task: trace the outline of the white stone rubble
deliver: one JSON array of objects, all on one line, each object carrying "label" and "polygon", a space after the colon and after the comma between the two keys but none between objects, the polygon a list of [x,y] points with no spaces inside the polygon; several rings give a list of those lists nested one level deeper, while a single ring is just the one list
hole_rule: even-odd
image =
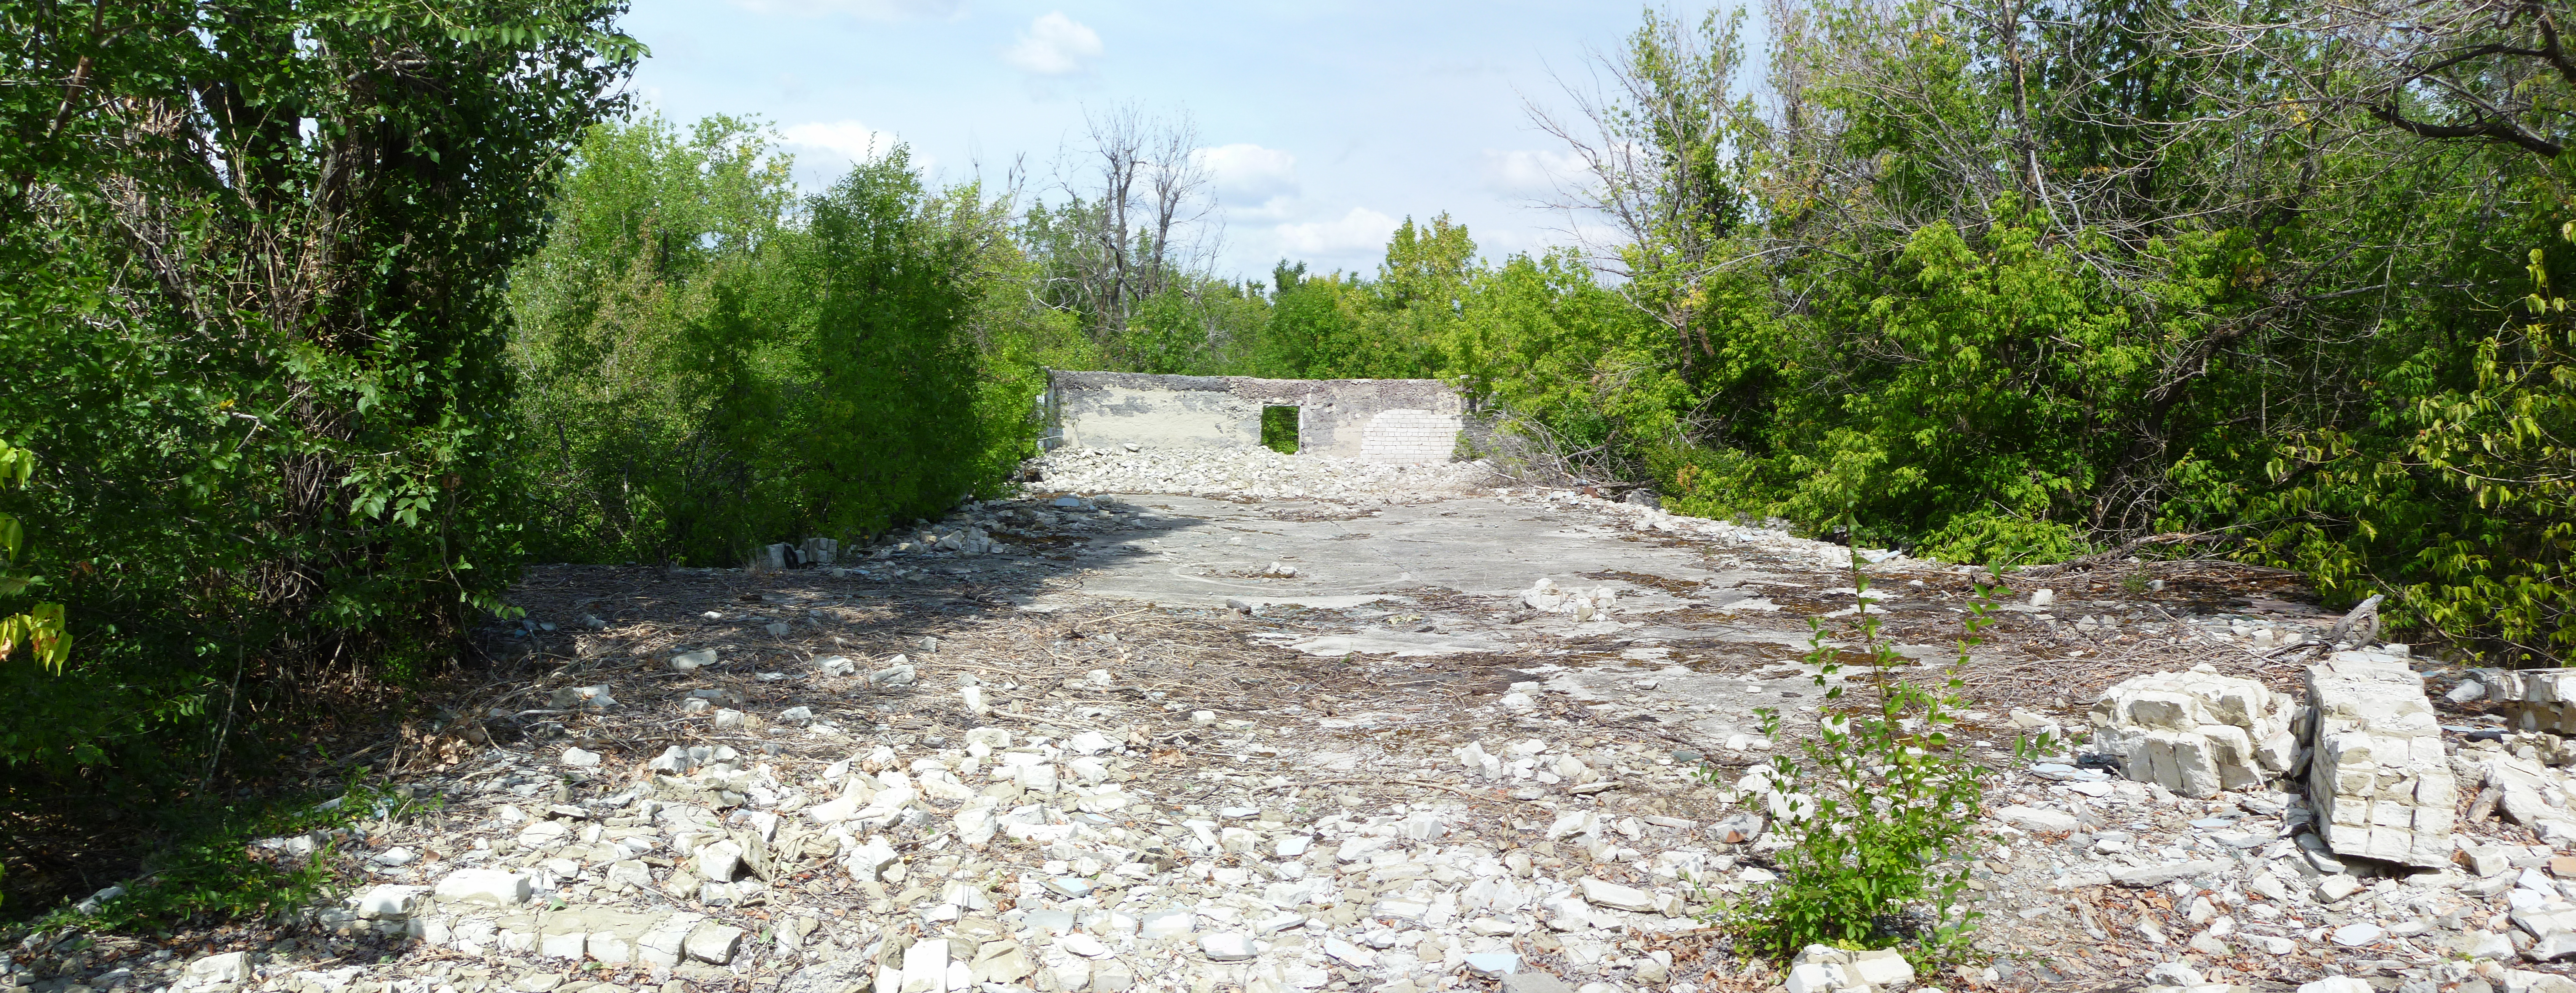
[{"label": "white stone rubble", "polygon": [[2133,677],[2111,687],[2091,708],[2092,752],[2116,759],[2130,779],[2154,783],[2182,796],[2210,798],[2223,791],[2257,789],[2290,772],[2297,748],[2285,702],[2254,680],[2219,675],[2214,667],[2205,664],[2183,673],[2161,672]]}]

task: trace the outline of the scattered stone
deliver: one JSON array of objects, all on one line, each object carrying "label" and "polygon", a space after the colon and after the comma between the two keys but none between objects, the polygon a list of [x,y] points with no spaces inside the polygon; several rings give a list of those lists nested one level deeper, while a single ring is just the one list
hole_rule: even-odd
[{"label": "scattered stone", "polygon": [[252,979],[252,965],[249,951],[235,951],[204,957],[190,962],[186,970],[186,977],[191,985],[239,984]]},{"label": "scattered stone", "polygon": [[2329,937],[2335,944],[2346,947],[2362,947],[2375,942],[2386,936],[2386,930],[2371,923],[2357,922],[2335,929]]},{"label": "scattered stone", "polygon": [[1252,958],[1256,954],[1251,938],[1247,935],[1236,932],[1215,932],[1200,936],[1198,943],[1201,951],[1213,961],[1239,961]]},{"label": "scattered stone", "polygon": [[446,876],[436,884],[434,895],[438,900],[481,903],[504,907],[516,906],[526,902],[533,893],[533,881],[527,874],[485,869],[461,869]]}]

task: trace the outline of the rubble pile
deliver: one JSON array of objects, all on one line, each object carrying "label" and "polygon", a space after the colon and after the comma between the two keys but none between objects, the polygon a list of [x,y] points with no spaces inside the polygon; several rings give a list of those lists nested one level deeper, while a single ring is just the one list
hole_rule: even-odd
[{"label": "rubble pile", "polygon": [[[1755,770],[1790,756],[1857,677],[1801,662],[1812,627],[1855,616],[1854,554],[1872,571],[1869,612],[1924,674],[1956,656],[1948,641],[1972,591],[1958,568],[1550,489],[1498,485],[1471,466],[1388,467],[1252,452],[1055,452],[1040,462],[1042,496],[978,503],[863,548],[819,539],[758,549],[748,569],[553,574],[592,585],[495,636],[553,647],[469,713],[485,730],[391,762],[403,797],[339,835],[265,839],[269,857],[343,858],[355,881],[262,944],[199,932],[160,945],[64,930],[26,936],[7,966],[5,993],[1443,993],[1859,993],[2145,987],[2154,993],[2576,993],[2576,787],[2555,674],[2477,671],[2437,699],[2425,685],[2454,671],[2394,647],[2329,651],[2305,605],[2211,596],[2224,615],[2120,575],[2020,583],[1966,669],[1972,704],[1951,744],[1996,767],[1964,894],[1980,912],[1974,961],[1921,975],[1892,954],[1814,946],[1783,968],[1738,959],[1699,916],[1716,899],[1762,899],[1779,863],[1767,820],[1815,808]],[[1562,541],[1490,570],[1500,581],[1293,600],[1305,584],[1339,595],[1353,558],[1446,523],[1501,536],[1489,548]],[[1300,515],[1176,497],[1140,507],[1106,491],[1443,503]],[[1078,599],[1146,571],[1206,586],[1201,605]],[[2014,759],[2018,733],[2090,724],[2085,753]],[[1219,610],[1227,589],[1276,592],[1279,609]],[[1409,544],[1386,577],[1429,568]]]},{"label": "rubble pile", "polygon": [[1114,451],[1060,447],[1031,462],[1045,489],[1083,493],[1170,493],[1278,499],[1315,499],[1351,501],[1424,500],[1470,493],[1496,484],[1494,468],[1485,461],[1407,465],[1382,464],[1318,455],[1287,455],[1265,448],[1154,448]]},{"label": "rubble pile", "polygon": [[2548,731],[2563,735],[2576,735],[2576,679],[2566,670],[2517,671],[2494,669],[2475,669],[2449,697],[2453,702],[2490,701],[2504,704],[2500,711],[2514,728],[2528,732]]},{"label": "rubble pile", "polygon": [[[1445,977],[1516,972],[1525,947],[1545,948],[1582,973],[1662,984],[1673,959],[1637,949],[1629,934],[1692,931],[1696,885],[1741,891],[1732,856],[1705,841],[1693,820],[1609,815],[1575,798],[1614,786],[1606,771],[1639,788],[1680,786],[1690,768],[1634,753],[1617,757],[1643,767],[1595,771],[1562,742],[1496,743],[1516,764],[1494,772],[1503,781],[1566,783],[1558,801],[1483,813],[1457,798],[1326,813],[1250,782],[1217,805],[1185,803],[1132,784],[1144,753],[1125,738],[1088,730],[1061,736],[978,726],[944,747],[864,746],[821,768],[750,758],[728,745],[672,746],[631,777],[593,776],[595,757],[571,748],[549,759],[498,748],[487,765],[441,785],[474,822],[446,831],[392,824],[362,840],[407,855],[375,861],[377,883],[317,919],[326,932],[391,937],[509,967],[474,979],[433,967],[430,978],[461,993],[543,987],[603,966],[698,983],[816,971],[813,981],[935,991],[1022,990],[1441,988]],[[229,964],[218,982],[180,981],[181,989],[344,990],[352,979],[384,981],[417,971],[368,965],[335,978],[283,959]],[[834,732],[775,721],[783,736]]]}]

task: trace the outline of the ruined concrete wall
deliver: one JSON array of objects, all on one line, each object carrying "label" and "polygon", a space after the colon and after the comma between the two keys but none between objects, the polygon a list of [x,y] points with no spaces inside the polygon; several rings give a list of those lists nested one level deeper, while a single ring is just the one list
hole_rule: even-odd
[{"label": "ruined concrete wall", "polygon": [[1464,405],[1456,393],[1438,380],[1290,380],[1057,371],[1050,374],[1050,406],[1055,422],[1051,433],[1069,445],[1106,449],[1132,443],[1143,447],[1258,447],[1264,406],[1300,407],[1300,453],[1401,463],[1450,461],[1463,420]]}]

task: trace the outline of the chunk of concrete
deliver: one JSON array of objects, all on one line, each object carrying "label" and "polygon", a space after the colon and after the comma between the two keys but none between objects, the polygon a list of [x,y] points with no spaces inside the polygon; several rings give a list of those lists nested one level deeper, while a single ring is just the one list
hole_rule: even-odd
[{"label": "chunk of concrete", "polygon": [[533,893],[533,879],[526,874],[487,869],[464,869],[451,873],[436,884],[432,896],[442,901],[482,903],[505,907],[516,906],[526,902]]},{"label": "chunk of concrete", "polygon": [[2256,789],[2289,772],[2298,748],[2290,726],[2289,703],[2256,681],[2217,674],[2214,666],[2202,665],[2185,672],[2161,672],[2133,677],[2111,687],[2093,704],[2088,716],[2092,729],[2091,752],[2115,758],[2131,779],[2155,783],[2181,795],[2208,799],[2223,790]]}]

